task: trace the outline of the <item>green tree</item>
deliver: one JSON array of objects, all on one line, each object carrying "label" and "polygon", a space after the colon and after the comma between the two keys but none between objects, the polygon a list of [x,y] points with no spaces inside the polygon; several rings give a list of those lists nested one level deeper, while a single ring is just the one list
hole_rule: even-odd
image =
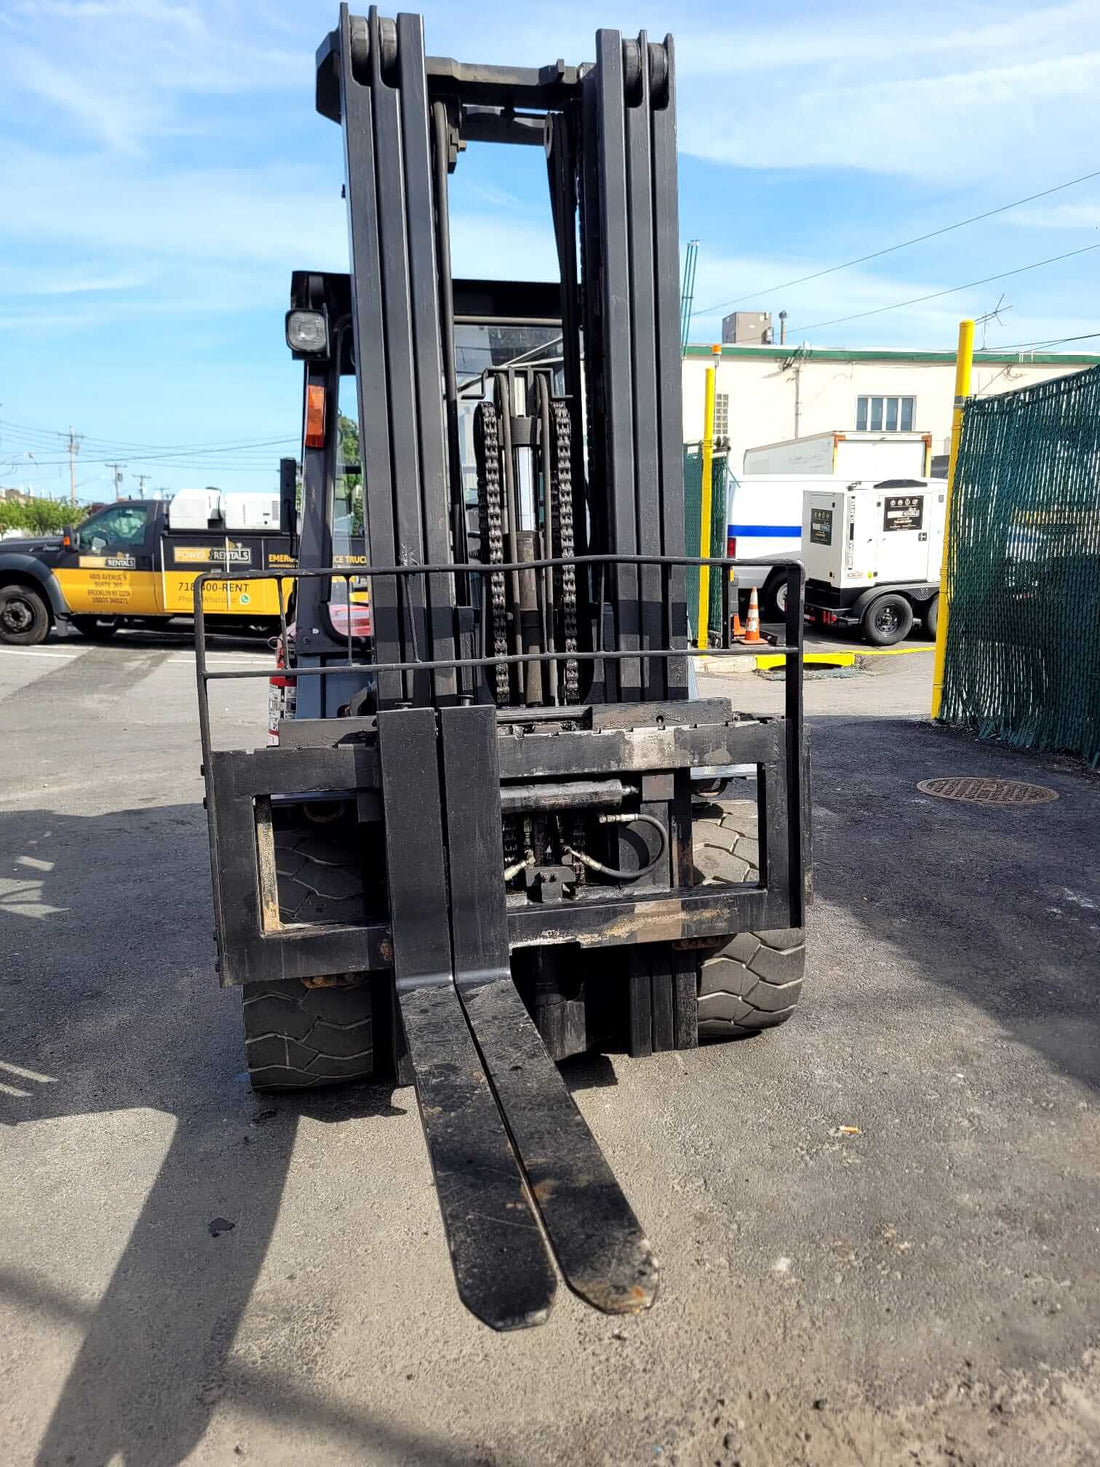
[{"label": "green tree", "polygon": [[[358,424],[343,413],[338,413],[338,426],[337,501],[343,500],[345,507],[343,513],[350,513],[352,534],[361,535],[364,531],[364,500]],[[342,513],[338,503],[337,514]]]},{"label": "green tree", "polygon": [[80,506],[74,507],[67,502],[47,499],[31,498],[24,502],[0,498],[0,534],[13,529],[23,531],[30,535],[57,534],[70,527],[79,524],[87,516],[87,509]]}]

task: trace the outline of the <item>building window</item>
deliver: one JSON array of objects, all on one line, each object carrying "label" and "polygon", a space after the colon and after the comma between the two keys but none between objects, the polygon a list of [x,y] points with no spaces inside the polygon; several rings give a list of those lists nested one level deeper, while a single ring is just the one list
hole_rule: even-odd
[{"label": "building window", "polygon": [[729,439],[729,394],[716,393],[715,400],[714,434],[716,439]]},{"label": "building window", "polygon": [[856,431],[897,431],[908,432],[913,430],[915,410],[915,396],[858,396]]}]

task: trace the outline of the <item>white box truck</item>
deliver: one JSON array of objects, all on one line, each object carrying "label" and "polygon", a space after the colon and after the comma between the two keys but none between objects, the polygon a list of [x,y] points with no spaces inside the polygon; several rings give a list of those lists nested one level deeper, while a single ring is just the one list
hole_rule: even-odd
[{"label": "white box truck", "polygon": [[810,490],[843,490],[852,480],[823,474],[753,474],[729,479],[726,500],[727,555],[750,564],[737,566],[736,583],[742,602],[753,587],[759,591],[761,615],[766,620],[782,620],[786,585],[783,572],[771,569],[776,560],[800,559],[802,535],[803,499]]},{"label": "white box truck", "polygon": [[811,474],[841,476],[849,480],[881,480],[887,478],[927,478],[931,465],[931,434],[918,432],[833,431],[823,432],[747,449],[744,454],[742,467],[745,475]]},{"label": "white box truck", "polygon": [[840,490],[811,491],[804,495],[801,557],[806,573],[806,611],[825,625],[858,627],[866,641],[883,647],[903,640],[918,618],[926,635],[934,637],[936,631],[947,484],[940,480],[902,479],[852,484]]}]

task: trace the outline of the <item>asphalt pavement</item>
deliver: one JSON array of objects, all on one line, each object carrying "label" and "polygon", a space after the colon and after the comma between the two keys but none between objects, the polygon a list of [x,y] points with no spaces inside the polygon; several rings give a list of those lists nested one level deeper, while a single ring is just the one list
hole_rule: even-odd
[{"label": "asphalt pavement", "polygon": [[[804,1006],[786,1027],[745,1042],[635,1061],[616,1055],[571,1062],[568,1081],[653,1241],[662,1265],[661,1295],[650,1314],[618,1321],[589,1311],[563,1289],[545,1328],[496,1337],[457,1302],[412,1092],[361,1086],[290,1099],[253,1096],[244,1077],[238,996],[216,986],[192,659],[186,638],[124,635],[99,648],[70,637],[0,657],[0,1458],[14,1467],[166,1467],[176,1463],[343,1464],[677,1464],[688,1467],[1100,1464],[1100,963],[1100,780],[1072,762],[1001,751],[927,724],[930,654],[884,658],[805,684],[813,753],[815,877]],[[957,773],[1025,778],[1056,790],[1054,803],[995,809],[929,798],[917,781]],[[265,682],[219,683],[212,710],[221,743],[252,748],[265,740]],[[744,675],[702,679],[701,690],[765,712],[778,706],[781,684]],[[263,667],[257,644],[224,643],[215,655],[223,666]]]}]

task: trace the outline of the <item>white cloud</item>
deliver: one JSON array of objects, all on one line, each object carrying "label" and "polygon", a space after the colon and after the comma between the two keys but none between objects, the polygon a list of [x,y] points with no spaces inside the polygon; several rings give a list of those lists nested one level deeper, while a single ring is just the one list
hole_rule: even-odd
[{"label": "white cloud", "polygon": [[202,129],[202,118],[185,107],[186,99],[197,95],[222,96],[310,86],[313,49],[303,41],[300,49],[287,49],[281,29],[274,29],[278,44],[268,43],[264,21],[254,6],[229,5],[212,8],[194,4],[168,4],[153,0],[121,0],[117,3],[67,3],[63,0],[25,0],[6,15],[7,40],[0,48],[0,72],[10,93],[39,101],[77,127],[78,135],[113,150],[134,155],[148,153],[153,139]]},{"label": "white cloud", "polygon": [[[920,345],[950,347],[955,343],[959,319],[992,312],[1005,288],[995,282],[896,311],[880,309],[954,286],[956,279],[920,279],[896,273],[884,274],[857,267],[787,290],[772,299],[767,289],[772,282],[814,273],[815,260],[777,260],[749,256],[699,257],[691,338],[695,342],[719,341],[722,315],[733,306],[710,310],[710,306],[764,287],[735,308],[771,311],[777,340],[779,328],[778,311],[785,306],[789,312],[787,344],[798,345],[807,331],[810,345]],[[1081,321],[1079,291],[1071,281],[1055,276],[1041,284],[1038,308],[1027,303],[1036,299],[1036,289],[1020,283],[1012,292],[1019,304],[1005,312],[1003,323],[990,322],[984,332],[987,345],[1040,341],[1089,330],[1089,320]],[[818,323],[836,320],[837,325],[811,331]],[[849,321],[840,318],[861,317],[864,312],[881,312]],[[818,269],[833,262],[819,261]]]},{"label": "white cloud", "polygon": [[[34,250],[46,240],[65,262],[58,270],[45,265],[12,267],[0,279],[0,299],[10,302],[4,325],[88,331],[122,315],[226,313],[260,308],[276,312],[285,303],[291,268],[347,270],[346,212],[339,193],[337,149],[326,173],[303,165],[274,164],[261,168],[192,169],[165,175],[139,161],[108,155],[65,157],[12,147],[0,161],[0,192],[20,201],[0,222],[0,237]],[[550,225],[477,207],[475,198],[451,215],[453,269],[459,275],[554,279],[558,269]],[[96,296],[64,313],[43,311],[35,296]]]},{"label": "white cloud", "polygon": [[62,156],[11,147],[0,163],[0,189],[20,203],[0,224],[2,233],[31,242],[77,240],[85,253],[94,250],[123,254],[129,259],[146,257],[269,264],[289,269],[292,262],[339,270],[346,262],[344,207],[339,195],[335,158],[327,184],[319,170],[276,163],[260,168],[192,168],[168,173],[100,155]]},{"label": "white cloud", "polygon": [[[26,260],[23,273],[0,281],[6,321],[89,329],[124,313],[279,310],[292,267],[347,268],[338,131],[310,115],[313,51],[336,7],[257,9],[249,0],[227,0],[218,6],[165,0],[12,0],[0,18],[0,70],[7,67],[11,117],[26,138],[33,126],[17,99],[37,98],[60,116],[60,124],[36,129],[48,142],[0,147],[0,193],[17,202],[0,219],[12,258]],[[681,150],[700,158],[750,168],[842,171],[851,169],[912,177],[953,194],[948,219],[1091,169],[1092,136],[1100,129],[1100,11],[1093,1],[1013,9],[984,2],[920,13],[881,9],[872,25],[862,5],[777,13],[774,21],[721,29],[689,12],[663,16],[650,0],[652,36],[677,26]],[[452,222],[455,273],[509,278],[554,278],[558,269],[550,230],[507,178],[472,172],[473,187],[457,189]],[[916,193],[912,209],[890,225],[878,209],[856,218],[840,244],[818,237],[808,209],[799,216],[798,181],[787,183],[793,237],[818,259],[716,258],[705,241],[696,299],[706,304],[808,272],[946,221],[927,217]],[[428,50],[465,59],[544,63],[552,53],[574,61],[593,55],[593,18],[589,8],[565,3],[551,34],[541,17],[500,24],[500,10],[462,11],[426,0]],[[758,303],[790,309],[792,327],[856,313],[1025,262],[979,257],[961,236],[931,278],[905,278],[912,258],[918,274],[927,253],[899,258],[901,274],[847,271]],[[825,334],[836,339],[940,339],[966,309],[989,309],[1000,286],[873,318]],[[1085,202],[1022,210],[1004,219],[1034,227],[1091,228],[1100,225],[1100,207]],[[1053,312],[1059,296],[1040,271],[1016,299],[1042,300]],[[1008,191],[958,206],[959,187],[974,179]],[[35,295],[72,295],[70,313],[40,302],[50,318],[36,315]],[[696,332],[715,334],[720,313],[696,321]],[[296,138],[301,114],[301,146],[283,147],[276,129]],[[628,28],[651,19],[636,12]]]},{"label": "white cloud", "polygon": [[1012,222],[1025,227],[1048,229],[1100,229],[1100,203],[1094,204],[1087,203],[1071,204],[1067,203],[1014,211],[1011,216]]},{"label": "white cloud", "polygon": [[968,13],[956,7],[924,6],[917,26],[912,11],[884,8],[871,25],[865,7],[846,15],[842,6],[831,5],[827,13],[815,19],[812,11],[796,12],[791,20],[781,19],[768,26],[748,24],[727,30],[708,27],[700,32],[677,30],[677,61],[681,73],[729,75],[740,71],[765,79],[784,92],[791,68],[805,67],[821,72],[837,67],[847,75],[849,68],[878,62],[895,75],[905,75],[936,58],[1015,56],[1026,53],[1073,54],[1083,34],[1097,31],[1097,15],[1092,0],[1066,4],[1029,6],[1012,13],[1009,6],[971,6]]},{"label": "white cloud", "polygon": [[1054,183],[1081,170],[1095,158],[1089,137],[1100,123],[1100,51],[972,71],[837,85],[810,79],[785,91],[782,97],[756,95],[723,113],[697,88],[680,86],[680,147],[701,158],[753,168],[844,169],[918,178],[929,183],[951,186],[961,181],[1027,177]]},{"label": "white cloud", "polygon": [[917,27],[910,11],[883,9],[869,25],[866,16],[805,17],[744,33],[686,34],[677,41],[681,149],[702,158],[751,168],[850,169],[915,178],[944,185],[1030,175],[1052,182],[1085,170],[1094,155],[1091,140],[1100,125],[1100,7],[1073,3],[1007,12],[972,6],[968,13],[922,13]]}]

